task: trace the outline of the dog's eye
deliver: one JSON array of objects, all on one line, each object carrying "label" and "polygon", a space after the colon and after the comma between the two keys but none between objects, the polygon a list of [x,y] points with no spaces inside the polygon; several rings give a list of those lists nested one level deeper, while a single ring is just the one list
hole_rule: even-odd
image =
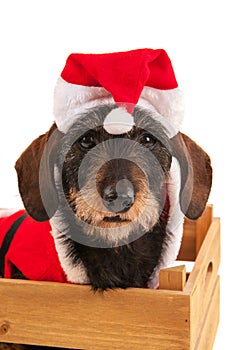
[{"label": "dog's eye", "polygon": [[96,146],[96,141],[93,135],[94,134],[88,133],[85,135],[81,138],[80,138],[78,142],[81,148],[85,150],[87,150],[91,149]]},{"label": "dog's eye", "polygon": [[153,136],[150,134],[144,134],[140,137],[139,141],[142,145],[146,147],[151,149],[152,148],[155,146],[158,140]]}]

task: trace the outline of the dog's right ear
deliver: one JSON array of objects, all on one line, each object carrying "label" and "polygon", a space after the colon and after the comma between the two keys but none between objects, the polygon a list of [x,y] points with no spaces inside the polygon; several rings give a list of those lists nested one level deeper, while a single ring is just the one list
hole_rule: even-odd
[{"label": "dog's right ear", "polygon": [[212,170],[210,158],[205,151],[190,138],[186,135],[182,133],[178,133],[172,140],[174,156],[179,160],[181,175],[181,180],[180,203],[182,212],[190,219],[196,219],[201,216],[205,208],[211,188],[212,182]]},{"label": "dog's right ear", "polygon": [[[58,198],[54,181],[54,165],[58,147],[62,134],[57,129],[55,123],[46,134],[42,135],[32,142],[30,146],[25,150],[15,164],[15,168],[17,172],[18,178],[19,191],[23,201],[25,208],[30,216],[37,221],[45,221],[52,217],[56,210],[58,205]],[[46,200],[46,209],[44,204]]]}]

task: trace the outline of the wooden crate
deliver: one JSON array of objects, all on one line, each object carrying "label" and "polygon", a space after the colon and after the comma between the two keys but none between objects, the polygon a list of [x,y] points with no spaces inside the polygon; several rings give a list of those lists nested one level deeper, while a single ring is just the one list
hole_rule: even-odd
[{"label": "wooden crate", "polygon": [[185,266],[179,266],[161,271],[160,277],[160,290],[133,289],[109,291],[102,294],[91,292],[89,286],[82,286],[65,284],[4,279],[0,280],[0,341],[27,344],[45,345],[58,347],[97,350],[110,349],[123,349],[196,350],[211,350],[213,345],[219,319],[219,291],[220,283],[218,273],[220,258],[220,219],[212,217],[212,206],[208,206],[202,217],[196,223],[186,219],[184,227],[184,237],[179,258],[195,262],[190,274],[185,272]]}]

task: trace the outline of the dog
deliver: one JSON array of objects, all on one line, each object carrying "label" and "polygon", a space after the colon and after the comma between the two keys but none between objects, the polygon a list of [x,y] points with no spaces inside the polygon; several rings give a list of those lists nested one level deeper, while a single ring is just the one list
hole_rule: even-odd
[{"label": "dog", "polygon": [[[160,269],[167,266],[175,260],[178,254],[182,238],[183,220],[184,216],[195,220],[203,213],[210,193],[212,181],[212,171],[210,158],[205,151],[186,135],[180,132],[169,132],[167,124],[155,116],[153,111],[142,104],[137,105],[127,116],[124,108],[119,108],[119,104],[107,101],[91,105],[83,111],[79,111],[68,127],[64,131],[57,120],[46,133],[34,140],[18,159],[15,166],[18,177],[19,191],[26,211],[21,211],[13,215],[9,223],[7,217],[2,224],[5,228],[5,232],[0,239],[2,268],[2,277],[34,279],[87,284],[95,291],[105,292],[109,289],[134,287],[139,288],[146,287],[154,289],[158,287],[158,274]],[[123,120],[128,120],[126,127],[112,126],[112,121],[121,119],[123,113]],[[13,241],[7,245],[7,251],[3,252],[4,239],[10,231]],[[20,248],[17,253],[12,247],[15,240]],[[15,221],[17,228],[12,234],[12,225]],[[65,103],[71,107],[73,102]],[[12,250],[18,256],[13,256]],[[46,255],[47,250],[52,253]]]}]

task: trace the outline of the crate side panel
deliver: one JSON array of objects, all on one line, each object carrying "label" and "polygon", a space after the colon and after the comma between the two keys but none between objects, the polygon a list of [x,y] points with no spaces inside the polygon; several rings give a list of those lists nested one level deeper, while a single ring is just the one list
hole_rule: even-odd
[{"label": "crate side panel", "polygon": [[218,277],[210,299],[210,303],[207,307],[206,310],[203,324],[201,328],[201,332],[199,336],[196,338],[197,342],[193,349],[194,350],[212,350],[214,343],[218,326],[219,322],[220,312],[220,278]]},{"label": "crate side panel", "polygon": [[220,227],[218,219],[214,219],[210,227],[206,237],[203,243],[198,255],[192,271],[185,286],[184,291],[190,293],[191,299],[191,321],[192,325],[191,330],[191,343],[195,342],[197,337],[201,330],[206,311],[210,302],[215,284],[218,277],[218,273],[220,262]]},{"label": "crate side panel", "polygon": [[104,349],[146,349],[151,350],[157,348],[163,350],[172,349],[181,350],[190,349],[190,297],[181,292],[155,291],[140,289],[118,290],[100,294],[91,292],[89,287],[51,283],[46,283],[27,281],[1,280],[0,285],[1,304],[0,309],[0,327],[7,330],[4,334],[0,334],[0,341],[27,344],[47,345],[60,347],[89,349],[93,350]]}]

